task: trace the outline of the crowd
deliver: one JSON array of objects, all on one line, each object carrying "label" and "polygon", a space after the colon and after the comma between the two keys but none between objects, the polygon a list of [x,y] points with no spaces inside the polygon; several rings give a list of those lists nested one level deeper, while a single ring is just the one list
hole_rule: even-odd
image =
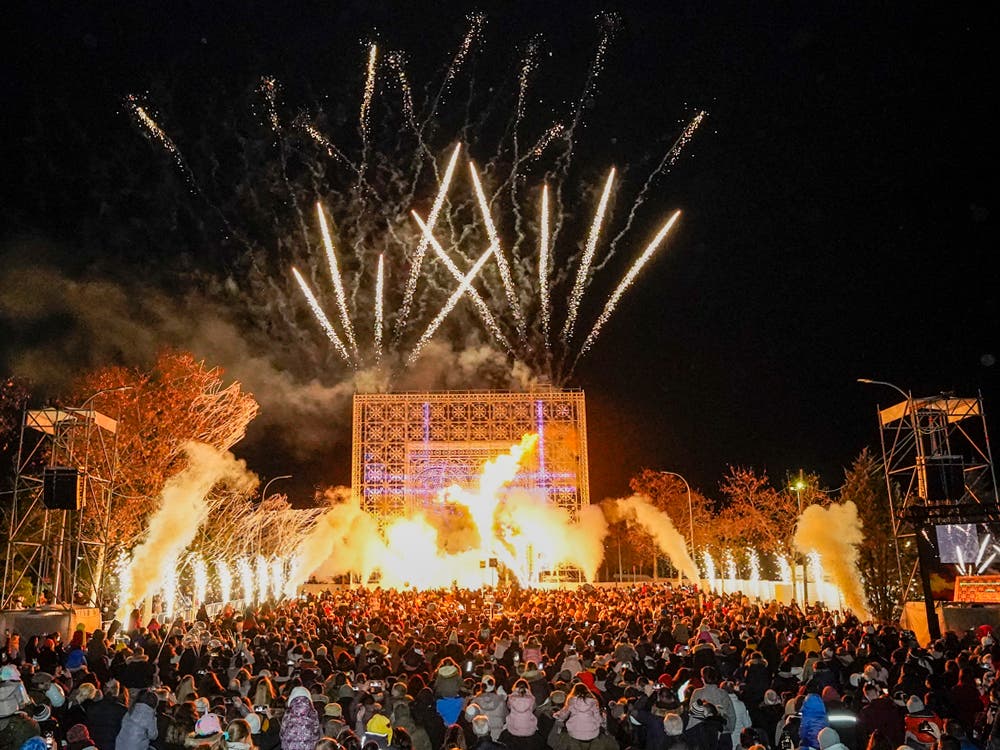
[{"label": "crowd", "polygon": [[208,617],[203,608],[193,622],[150,623],[87,633],[78,628],[66,643],[56,634],[24,640],[8,632],[0,661],[0,750],[420,750],[897,750],[1000,750],[1000,682],[994,683],[1000,648],[991,627],[954,634],[921,649],[912,633],[819,608],[809,610],[660,584],[617,589],[396,591],[348,589]]}]

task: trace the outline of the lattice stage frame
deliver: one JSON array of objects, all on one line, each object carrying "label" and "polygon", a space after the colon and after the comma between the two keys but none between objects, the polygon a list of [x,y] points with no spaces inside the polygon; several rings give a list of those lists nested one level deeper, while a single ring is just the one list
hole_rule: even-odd
[{"label": "lattice stage frame", "polygon": [[353,403],[352,492],[365,511],[376,518],[381,528],[394,519],[433,509],[439,490],[454,483],[468,487],[474,483],[484,462],[506,451],[528,433],[539,433],[538,448],[525,464],[511,486],[538,494],[568,511],[573,519],[590,500],[586,434],[585,396],[581,389],[549,389],[521,392],[499,391],[458,391],[355,394]]}]

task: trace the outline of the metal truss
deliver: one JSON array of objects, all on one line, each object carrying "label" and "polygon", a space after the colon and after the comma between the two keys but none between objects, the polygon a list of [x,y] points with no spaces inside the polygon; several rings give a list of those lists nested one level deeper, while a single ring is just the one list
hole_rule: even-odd
[{"label": "metal truss", "polygon": [[528,433],[539,433],[539,443],[534,455],[524,466],[511,486],[542,494],[548,501],[564,508],[575,518],[580,508],[589,503],[589,492],[584,395],[583,391],[548,388],[526,392],[484,391],[424,392],[354,395],[353,420],[352,490],[364,509],[378,520],[380,526],[416,511],[434,511],[438,491],[453,483],[469,486],[476,480],[484,462],[502,453]]},{"label": "metal truss", "polygon": [[[78,408],[59,407],[25,411],[21,426],[11,501],[6,508],[6,539],[0,609],[11,607],[25,579],[30,582],[35,597],[44,590],[51,591],[54,602],[88,604],[98,604],[106,563],[106,544],[109,525],[110,500],[118,465],[117,421],[87,407],[93,396]],[[43,502],[43,471],[58,467],[78,469],[81,486],[79,510],[48,509]]]}]

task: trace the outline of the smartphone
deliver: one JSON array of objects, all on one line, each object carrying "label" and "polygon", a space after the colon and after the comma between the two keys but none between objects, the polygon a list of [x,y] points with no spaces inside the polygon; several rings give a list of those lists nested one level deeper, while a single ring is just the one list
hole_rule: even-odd
[{"label": "smartphone", "polygon": [[470,660],[466,662],[465,667],[465,671],[470,674],[473,670],[473,662],[474,661]]}]

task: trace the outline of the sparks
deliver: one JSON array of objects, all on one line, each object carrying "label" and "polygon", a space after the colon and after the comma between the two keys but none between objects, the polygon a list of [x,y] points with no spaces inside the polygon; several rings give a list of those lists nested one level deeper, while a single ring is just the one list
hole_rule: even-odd
[{"label": "sparks", "polygon": [[633,264],[606,302],[602,311],[576,357],[577,361],[589,350],[598,337],[603,327],[611,317],[619,301],[629,288],[642,269],[654,254],[662,243],[681,214],[678,209],[670,218],[646,247],[640,256]]},{"label": "sparks", "polygon": [[539,258],[538,277],[543,337],[546,349],[549,349],[550,326],[549,279],[550,252],[549,241],[549,198],[548,185],[544,184],[542,189],[539,247]]},{"label": "sparks", "polygon": [[347,364],[352,364],[351,357],[344,344],[334,329],[331,322],[323,311],[311,289],[297,269],[293,267],[292,272],[315,316],[329,339],[334,345],[338,352]]},{"label": "sparks", "polygon": [[231,569],[227,563],[221,559],[217,559],[215,563],[216,572],[219,583],[221,598],[223,603],[231,601],[233,578]]},{"label": "sparks", "polygon": [[377,63],[377,45],[370,45],[364,90],[359,116],[359,121],[363,146],[367,149],[370,125],[370,110],[375,90]]},{"label": "sparks", "polygon": [[208,570],[205,561],[200,555],[195,555],[193,562],[194,594],[194,600],[198,605],[205,604],[208,585]]},{"label": "sparks", "polygon": [[444,306],[422,335],[408,359],[408,364],[412,365],[417,359],[422,349],[430,339],[447,316],[455,306],[461,297],[470,289],[473,282],[493,252],[490,247],[483,253],[463,279],[461,283],[448,300]]},{"label": "sparks", "polygon": [[[468,293],[482,319],[484,324],[497,341],[510,352],[511,348],[485,301],[475,288],[470,285]],[[412,215],[418,224],[425,237],[437,256],[445,265],[457,282],[462,283],[464,275],[447,254],[432,233],[429,226],[424,223],[417,212],[413,210]]]},{"label": "sparks", "polygon": [[514,316],[519,336],[523,339],[525,332],[525,324],[510,272],[510,268],[501,248],[499,236],[492,218],[491,212],[476,169],[474,162],[470,161],[470,171],[477,199],[490,242],[492,251],[495,255],[500,275],[511,311]]},{"label": "sparks", "polygon": [[383,355],[383,329],[384,325],[383,321],[384,313],[383,307],[384,303],[384,254],[380,254],[378,261],[376,278],[374,336],[374,343],[376,362],[380,362]]},{"label": "sparks", "polygon": [[[403,300],[397,320],[396,337],[400,336],[409,316],[413,298],[419,276],[424,255],[429,241],[426,231],[422,236],[411,262],[410,272],[404,292]],[[456,143],[444,175],[442,179],[430,213],[426,222],[429,229],[432,233],[444,204],[460,151],[461,143]]]},{"label": "sparks", "polygon": [[353,326],[347,305],[345,292],[334,247],[325,216],[321,203],[317,202],[316,207],[323,241],[341,320],[345,334],[355,358],[359,355]]},{"label": "sparks", "polygon": [[256,601],[254,571],[250,561],[246,558],[241,557],[237,561],[237,568],[239,575],[241,586],[241,590],[244,603],[248,606]]},{"label": "sparks", "polygon": [[591,227],[586,246],[577,271],[577,275],[568,302],[568,314],[562,330],[562,338],[566,345],[570,342],[589,275],[612,187],[616,171],[613,167],[609,173]]}]

